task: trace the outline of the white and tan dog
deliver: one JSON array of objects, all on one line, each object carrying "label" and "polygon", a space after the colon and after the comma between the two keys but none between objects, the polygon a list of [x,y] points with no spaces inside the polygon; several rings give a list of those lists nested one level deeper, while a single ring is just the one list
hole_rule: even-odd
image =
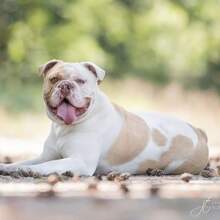
[{"label": "white and tan dog", "polygon": [[1,165],[0,170],[12,171],[18,169],[29,170],[45,175],[56,172],[61,173],[68,171],[82,175],[92,175],[96,173],[106,173],[110,171],[129,172],[133,174],[144,174],[148,168],[156,168],[163,169],[166,174],[179,174],[185,172],[196,174],[200,172],[207,164],[208,160],[208,154],[207,137],[202,131],[180,120],[154,113],[133,114],[118,106],[112,104],[108,98],[99,89],[98,85],[104,78],[106,72],[96,65],[90,62],[72,63],[68,63],[58,60],[52,60],[41,67],[40,72],[44,79],[44,99],[46,104],[48,116],[52,121],[52,127],[48,138],[45,143],[43,152],[38,158],[31,160],[9,165]]}]

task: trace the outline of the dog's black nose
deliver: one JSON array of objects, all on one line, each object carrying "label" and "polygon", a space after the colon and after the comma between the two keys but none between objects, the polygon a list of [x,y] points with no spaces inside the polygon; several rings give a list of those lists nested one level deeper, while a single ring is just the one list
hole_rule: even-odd
[{"label": "dog's black nose", "polygon": [[60,90],[63,96],[64,95],[65,96],[69,94],[71,89],[73,86],[70,82],[66,81],[63,82],[57,87],[61,89]]}]

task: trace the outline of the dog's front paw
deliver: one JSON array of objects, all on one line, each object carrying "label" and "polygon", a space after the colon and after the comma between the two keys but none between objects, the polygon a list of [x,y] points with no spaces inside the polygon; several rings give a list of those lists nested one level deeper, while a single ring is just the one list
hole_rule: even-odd
[{"label": "dog's front paw", "polygon": [[28,168],[18,168],[14,173],[16,172],[17,175],[21,177],[30,177],[39,178],[41,175],[38,173],[33,171],[32,169]]},{"label": "dog's front paw", "polygon": [[13,171],[13,167],[9,167],[11,166],[7,164],[0,164],[0,175],[9,175],[9,173]]}]

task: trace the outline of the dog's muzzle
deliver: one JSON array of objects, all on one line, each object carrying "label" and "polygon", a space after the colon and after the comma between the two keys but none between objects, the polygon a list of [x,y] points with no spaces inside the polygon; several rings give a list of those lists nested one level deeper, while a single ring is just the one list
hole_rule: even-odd
[{"label": "dog's muzzle", "polygon": [[62,80],[57,86],[58,91],[59,89],[59,103],[55,106],[57,107],[52,107],[49,105],[51,111],[60,119],[66,124],[71,124],[77,120],[80,116],[86,112],[90,104],[91,99],[89,98],[82,98],[81,103],[77,103],[73,94],[77,92],[77,87],[73,82],[66,80]]},{"label": "dog's muzzle", "polygon": [[71,90],[72,89],[73,89],[75,85],[72,83],[66,80],[63,80],[58,86],[58,87],[60,90],[61,94],[65,97],[69,95]]}]

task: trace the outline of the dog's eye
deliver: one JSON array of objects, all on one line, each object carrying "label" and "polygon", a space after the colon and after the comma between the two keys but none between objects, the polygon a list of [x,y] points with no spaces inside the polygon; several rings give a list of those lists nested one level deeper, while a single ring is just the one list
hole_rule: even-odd
[{"label": "dog's eye", "polygon": [[57,77],[52,77],[51,79],[50,77],[50,82],[54,84],[55,83],[59,81],[59,78]]},{"label": "dog's eye", "polygon": [[75,81],[77,82],[75,83],[82,84],[80,85],[85,84],[86,81],[82,79],[76,79]]}]

